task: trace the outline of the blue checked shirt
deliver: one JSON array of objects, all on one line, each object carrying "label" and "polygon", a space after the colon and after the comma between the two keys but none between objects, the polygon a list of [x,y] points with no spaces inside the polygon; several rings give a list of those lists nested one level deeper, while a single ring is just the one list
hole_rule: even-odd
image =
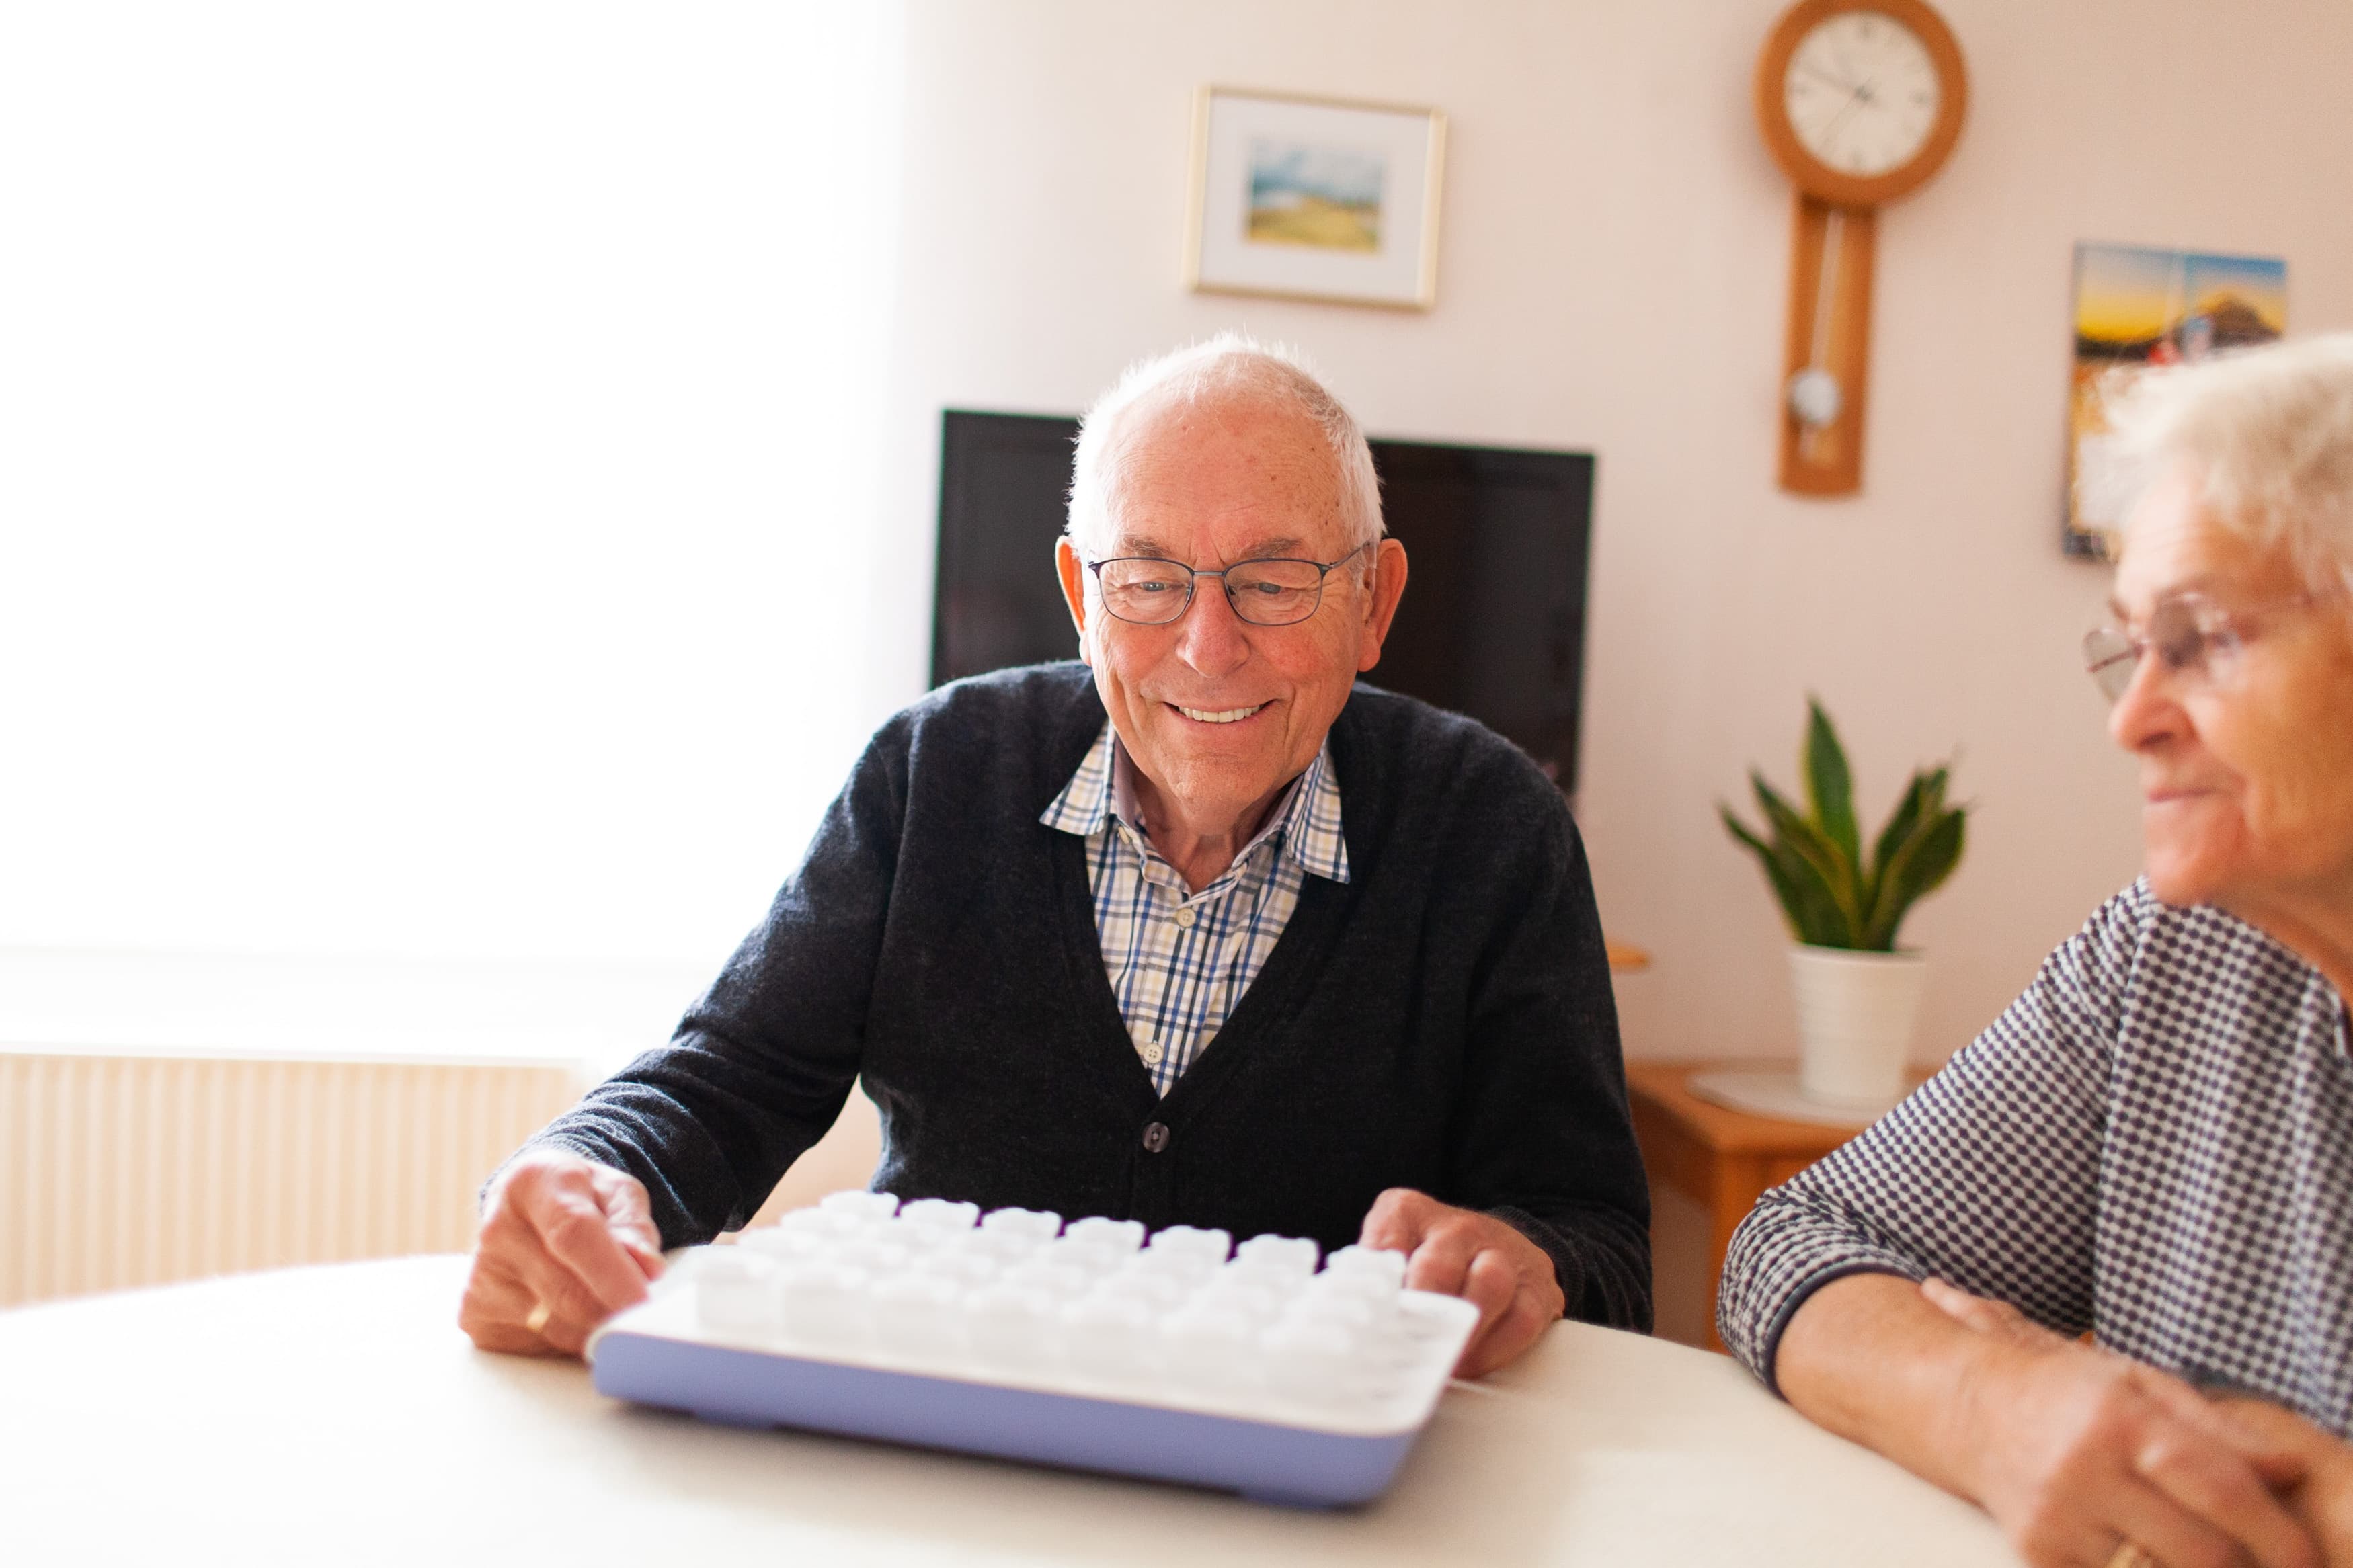
[{"label": "blue checked shirt", "polygon": [[1341,884],[1349,880],[1339,793],[1326,743],[1227,871],[1196,893],[1150,845],[1135,802],[1131,763],[1108,722],[1076,773],[1039,820],[1087,840],[1089,874],[1103,960],[1124,1021],[1157,1091],[1165,1096],[1215,1036],[1264,964],[1295,908],[1303,879],[1310,873]]}]

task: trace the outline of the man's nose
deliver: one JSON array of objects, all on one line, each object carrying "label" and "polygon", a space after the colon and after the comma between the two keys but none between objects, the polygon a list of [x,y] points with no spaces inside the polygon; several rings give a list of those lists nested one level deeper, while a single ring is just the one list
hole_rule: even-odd
[{"label": "man's nose", "polygon": [[1198,579],[1194,602],[1182,623],[1176,652],[1187,666],[1206,676],[1221,676],[1240,666],[1250,655],[1247,626],[1237,615],[1224,589],[1223,578]]}]

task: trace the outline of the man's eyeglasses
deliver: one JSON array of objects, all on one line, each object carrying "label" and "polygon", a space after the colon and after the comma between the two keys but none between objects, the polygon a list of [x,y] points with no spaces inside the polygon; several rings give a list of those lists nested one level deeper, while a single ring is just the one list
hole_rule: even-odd
[{"label": "man's eyeglasses", "polygon": [[1182,617],[1190,606],[1199,578],[1218,578],[1237,617],[1254,626],[1274,626],[1294,624],[1311,617],[1319,607],[1326,575],[1373,545],[1370,541],[1331,563],[1282,557],[1247,561],[1219,571],[1198,571],[1179,562],[1150,557],[1114,558],[1085,563],[1096,578],[1104,607],[1114,618],[1138,625],[1166,625]]},{"label": "man's eyeglasses", "polygon": [[2082,643],[2086,669],[2111,703],[2119,700],[2131,686],[2143,655],[2154,651],[2168,673],[2200,688],[2228,680],[2250,632],[2252,623],[2260,617],[2315,603],[2319,596],[2309,593],[2267,605],[2232,612],[2201,594],[2187,592],[2165,596],[2152,607],[2138,636],[2124,626],[2104,626],[2088,633]]}]

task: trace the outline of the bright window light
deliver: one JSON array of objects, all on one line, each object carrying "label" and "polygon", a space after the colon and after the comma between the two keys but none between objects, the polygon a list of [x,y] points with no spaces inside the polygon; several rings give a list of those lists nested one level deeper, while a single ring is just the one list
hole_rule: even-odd
[{"label": "bright window light", "polygon": [[788,872],[857,752],[895,178],[896,23],[881,5],[111,3],[83,0],[0,16],[0,947],[717,964]]}]

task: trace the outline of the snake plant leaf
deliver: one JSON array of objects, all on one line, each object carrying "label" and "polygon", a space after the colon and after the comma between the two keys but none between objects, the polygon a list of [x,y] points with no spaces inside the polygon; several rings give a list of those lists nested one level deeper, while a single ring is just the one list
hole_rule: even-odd
[{"label": "snake plant leaf", "polygon": [[1871,864],[1863,872],[1861,905],[1866,911],[1875,909],[1886,872],[1898,848],[1917,831],[1921,823],[1931,820],[1939,813],[1947,769],[1941,767],[1932,771],[1915,770],[1894,812],[1874,842]]},{"label": "snake plant leaf", "polygon": [[1841,948],[1850,947],[1855,940],[1853,923],[1813,863],[1787,845],[1777,845],[1767,869],[1778,895],[1782,897],[1792,933],[1805,945]]},{"label": "snake plant leaf", "polygon": [[1861,940],[1864,921],[1854,865],[1842,849],[1768,785],[1760,773],[1751,771],[1752,788],[1772,830],[1777,848],[1792,855],[1811,868],[1839,913],[1845,934],[1838,940],[1821,945],[1852,947]]},{"label": "snake plant leaf", "polygon": [[1735,839],[1746,847],[1762,861],[1770,860],[1771,847],[1735,815],[1729,806],[1719,801],[1718,805],[1719,815],[1727,830]]},{"label": "snake plant leaf", "polygon": [[1795,941],[1811,945],[1838,946],[1847,923],[1817,870],[1803,858],[1781,846],[1769,844],[1747,828],[1727,807],[1719,804],[1719,813],[1729,833],[1756,856],[1783,912],[1786,924]]},{"label": "snake plant leaf", "polygon": [[1966,846],[1966,809],[1957,808],[1944,812],[1930,828],[1915,839],[1916,847],[1898,887],[1899,910],[1941,887],[1957,868]]},{"label": "snake plant leaf", "polygon": [[1942,884],[1955,870],[1965,848],[1965,808],[1944,811],[1922,824],[1896,851],[1883,871],[1880,889],[1866,929],[1864,947],[1871,951],[1893,951],[1901,923],[1913,904]]},{"label": "snake plant leaf", "polygon": [[1862,862],[1859,827],[1854,809],[1852,776],[1847,755],[1833,725],[1818,700],[1809,697],[1810,717],[1804,761],[1808,795],[1813,820],[1828,838],[1843,851],[1848,865],[1860,868]]},{"label": "snake plant leaf", "polygon": [[1926,773],[1915,771],[1897,805],[1874,843],[1873,863],[1873,879],[1874,882],[1883,879],[1885,871],[1896,849],[1911,837],[1925,815],[1925,796],[1929,776]]},{"label": "snake plant leaf", "polygon": [[1964,850],[1966,807],[1946,807],[1950,765],[1915,771],[1894,812],[1863,857],[1850,764],[1834,726],[1817,698],[1809,698],[1810,715],[1801,761],[1809,810],[1802,813],[1753,769],[1748,776],[1766,823],[1764,832],[1755,831],[1719,801],[1719,815],[1735,840],[1757,858],[1795,939],[1806,944],[1858,951],[1891,951],[1909,907],[1952,876]]}]

